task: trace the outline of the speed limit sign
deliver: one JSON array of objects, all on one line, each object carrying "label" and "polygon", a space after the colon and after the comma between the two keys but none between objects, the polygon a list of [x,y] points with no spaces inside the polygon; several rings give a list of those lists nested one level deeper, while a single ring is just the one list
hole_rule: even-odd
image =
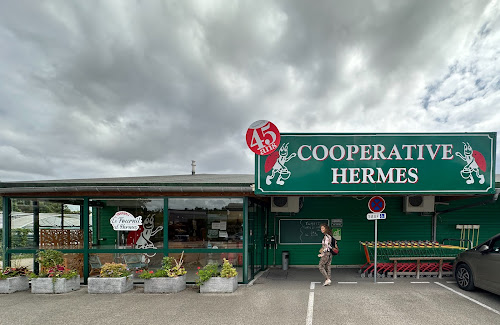
[{"label": "speed limit sign", "polygon": [[277,149],[280,143],[280,135],[279,131],[276,126],[272,123],[268,121],[264,120],[260,120],[251,124],[247,131],[246,136],[247,145],[255,154],[260,155],[268,155]]}]

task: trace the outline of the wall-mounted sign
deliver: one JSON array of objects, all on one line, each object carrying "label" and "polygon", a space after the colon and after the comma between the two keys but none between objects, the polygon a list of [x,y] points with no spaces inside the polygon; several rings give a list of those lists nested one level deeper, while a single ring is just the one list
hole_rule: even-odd
[{"label": "wall-mounted sign", "polygon": [[409,193],[414,194],[437,193],[455,193],[466,194],[495,193],[495,169],[496,133],[477,133],[449,134],[440,133],[432,134],[281,134],[281,145],[273,154],[279,155],[271,169],[266,157],[256,155],[255,194],[283,195],[320,194],[354,194]]},{"label": "wall-mounted sign", "polygon": [[333,228],[339,228],[343,227],[343,219],[331,219],[331,223],[330,227]]},{"label": "wall-mounted sign", "polygon": [[247,131],[246,136],[247,145],[255,154],[260,155],[269,155],[275,151],[278,147],[280,143],[280,135],[279,131],[276,126],[272,123],[268,121],[264,120],[260,120],[251,124]]},{"label": "wall-mounted sign", "polygon": [[135,217],[128,212],[124,211],[119,211],[109,220],[115,231],[137,231],[142,224],[142,216]]}]

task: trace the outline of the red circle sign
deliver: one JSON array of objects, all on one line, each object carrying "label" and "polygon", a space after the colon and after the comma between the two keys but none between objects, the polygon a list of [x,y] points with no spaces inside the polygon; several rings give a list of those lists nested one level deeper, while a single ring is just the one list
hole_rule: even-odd
[{"label": "red circle sign", "polygon": [[382,212],[385,208],[385,201],[382,197],[378,196],[375,196],[371,198],[368,203],[368,208],[369,208],[371,212],[378,213]]},{"label": "red circle sign", "polygon": [[272,123],[268,121],[264,120],[260,120],[251,124],[247,131],[246,136],[247,145],[255,154],[260,155],[268,155],[277,149],[280,143],[280,135],[279,131],[276,126]]}]

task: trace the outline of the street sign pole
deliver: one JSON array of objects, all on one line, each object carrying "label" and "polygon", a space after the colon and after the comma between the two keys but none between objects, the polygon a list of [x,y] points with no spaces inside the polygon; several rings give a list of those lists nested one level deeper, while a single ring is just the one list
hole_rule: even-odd
[{"label": "street sign pole", "polygon": [[375,243],[374,260],[374,283],[378,282],[377,281],[377,245],[378,247],[377,238],[377,229],[378,231],[377,223],[377,219],[375,219]]}]

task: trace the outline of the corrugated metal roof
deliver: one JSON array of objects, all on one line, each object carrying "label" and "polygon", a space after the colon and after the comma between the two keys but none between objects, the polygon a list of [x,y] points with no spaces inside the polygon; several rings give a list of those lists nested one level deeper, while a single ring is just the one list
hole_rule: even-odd
[{"label": "corrugated metal roof", "polygon": [[143,185],[147,184],[164,185],[203,185],[207,186],[212,185],[249,185],[254,183],[254,174],[197,174],[195,175],[181,175],[159,176],[126,177],[110,178],[73,179],[48,180],[34,181],[0,182],[0,187],[20,187],[29,186],[33,187],[42,186],[69,185]]}]

